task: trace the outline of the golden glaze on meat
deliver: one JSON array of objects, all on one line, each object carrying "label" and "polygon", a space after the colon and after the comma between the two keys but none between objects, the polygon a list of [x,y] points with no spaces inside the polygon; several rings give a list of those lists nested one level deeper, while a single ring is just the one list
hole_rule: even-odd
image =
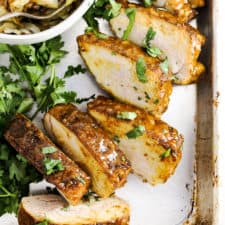
[{"label": "golden glaze on meat", "polygon": [[44,116],[44,125],[47,131],[70,157],[75,161],[91,176],[93,189],[96,193],[102,197],[107,197],[113,193],[116,188],[123,186],[131,169],[130,163],[125,156],[108,136],[107,133],[100,128],[89,115],[80,111],[72,104],[62,104],[54,107]]},{"label": "golden glaze on meat", "polygon": [[23,197],[20,206],[18,215],[18,219],[19,225],[35,225],[40,222],[45,220],[47,217],[48,221],[48,225],[128,225],[129,223],[130,212],[129,207],[127,203],[121,199],[115,196],[105,199],[100,199],[96,201],[88,203],[89,202],[81,202],[75,206],[68,206],[64,200],[60,196],[56,195],[36,195],[36,196]]},{"label": "golden glaze on meat", "polygon": [[[144,111],[133,106],[114,101],[105,97],[99,97],[88,105],[88,112],[104,129],[111,133],[112,137],[117,136],[120,140],[119,144],[120,149],[125,153],[127,157],[131,162],[134,172],[139,175],[145,180],[154,185],[156,184],[165,182],[174,172],[181,158],[181,149],[183,141],[183,137],[178,134],[177,130],[171,127],[164,122],[155,118]],[[145,126],[145,131],[142,136],[140,136],[134,139],[130,139],[125,135],[130,131],[139,125]],[[135,112],[137,116],[134,120],[117,119],[117,114],[122,112]],[[167,157],[163,157],[163,154],[169,149],[170,153]]]},{"label": "golden glaze on meat", "polygon": [[[172,90],[171,79],[171,73],[165,74],[160,67],[160,60],[150,57],[144,53],[142,49],[129,41],[124,41],[113,37],[109,37],[106,39],[99,39],[93,34],[88,33],[77,38],[80,53],[85,62],[96,79],[97,83],[106,91],[118,99],[144,109],[157,116],[158,116],[166,110]],[[138,79],[138,77],[136,70],[136,63],[139,58],[143,58],[146,64],[146,76],[148,80],[145,84]],[[158,104],[154,104],[157,98]]]},{"label": "golden glaze on meat", "polygon": [[158,7],[162,7],[165,8],[176,16],[177,16],[180,22],[187,22],[195,16],[196,14],[195,10],[192,9],[191,5],[188,1],[184,0],[157,0],[152,2],[154,6]]},{"label": "golden glaze on meat", "polygon": [[[55,185],[60,192],[71,204],[76,204],[82,197],[87,191],[90,183],[90,178],[70,159],[53,144],[31,121],[21,114],[17,114],[11,123],[4,135],[7,141],[36,168],[39,172],[43,174],[47,181]],[[46,176],[46,172],[43,160],[45,159],[46,156],[50,159],[60,160],[64,168],[63,170]],[[53,146],[57,150],[53,153],[46,155],[42,153],[42,147]]]},{"label": "golden glaze on meat", "polygon": [[[204,72],[204,65],[197,61],[201,51],[201,47],[204,43],[205,39],[199,32],[199,31],[188,24],[180,22],[175,16],[170,13],[166,11],[160,10],[155,9],[154,7],[146,8],[133,4],[129,4],[128,8],[129,7],[136,9],[136,13],[135,22],[131,32],[128,39],[133,42],[140,46],[143,46],[143,41],[150,27],[156,32],[154,39],[150,42],[152,46],[160,48],[163,52],[168,58],[170,67],[173,74],[173,79],[176,84],[188,84],[193,82],[197,80],[200,75]],[[116,17],[110,20],[110,24],[113,31],[118,37],[122,37],[124,31],[127,27],[129,20],[125,13],[125,9],[121,9],[120,14]]]},{"label": "golden glaze on meat", "polygon": [[190,3],[193,8],[201,7],[205,6],[205,0],[189,0]]}]

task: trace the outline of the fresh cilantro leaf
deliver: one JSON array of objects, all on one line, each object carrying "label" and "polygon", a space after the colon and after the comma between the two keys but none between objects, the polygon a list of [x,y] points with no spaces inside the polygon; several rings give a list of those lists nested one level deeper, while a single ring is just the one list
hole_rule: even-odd
[{"label": "fresh cilantro leaf", "polygon": [[22,113],[26,112],[30,110],[34,102],[35,101],[31,98],[27,97],[23,99],[19,106],[17,110],[17,112]]},{"label": "fresh cilantro leaf", "polygon": [[169,148],[163,152],[160,156],[161,159],[164,159],[170,156],[171,154],[171,149]]},{"label": "fresh cilantro leaf", "polygon": [[143,135],[145,131],[145,127],[141,125],[139,125],[137,126],[126,134],[126,136],[130,139],[134,139],[138,137]]},{"label": "fresh cilantro leaf", "polygon": [[136,70],[137,76],[140,82],[144,83],[148,82],[148,80],[146,76],[146,64],[143,58],[140,57],[140,59],[139,57],[136,63]]},{"label": "fresh cilantro leaf", "polygon": [[136,9],[134,8],[129,8],[125,10],[125,12],[127,16],[129,19],[129,23],[126,29],[123,34],[122,38],[123,40],[127,40],[131,32],[135,22],[136,13]]},{"label": "fresh cilantro leaf", "polygon": [[117,114],[117,118],[120,119],[134,120],[137,116],[138,115],[134,112],[121,112]]},{"label": "fresh cilantro leaf", "polygon": [[50,154],[55,152],[58,150],[53,146],[46,146],[48,147],[43,147],[42,149],[42,153],[45,154]]},{"label": "fresh cilantro leaf", "polygon": [[169,63],[167,58],[162,62],[160,63],[160,67],[163,72],[163,73],[168,74],[169,68]]},{"label": "fresh cilantro leaf", "polygon": [[61,160],[52,159],[48,158],[45,158],[43,161],[43,162],[46,172],[47,175],[50,175],[57,172],[65,170],[64,169],[64,167]]},{"label": "fresh cilantro leaf", "polygon": [[82,65],[78,64],[80,65],[78,65],[75,67],[71,65],[68,66],[67,70],[64,75],[64,78],[72,77],[74,74],[84,73],[86,72],[86,68],[83,68]]}]

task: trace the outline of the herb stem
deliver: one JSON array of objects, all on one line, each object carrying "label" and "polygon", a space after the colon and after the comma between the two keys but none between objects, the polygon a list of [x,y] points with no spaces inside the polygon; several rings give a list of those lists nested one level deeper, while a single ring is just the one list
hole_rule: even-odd
[{"label": "herb stem", "polygon": [[0,185],[0,190],[1,188],[4,193],[5,191],[5,194],[1,194],[0,197],[0,198],[9,197],[14,197],[17,195],[10,193],[12,192],[10,192],[4,187]]}]

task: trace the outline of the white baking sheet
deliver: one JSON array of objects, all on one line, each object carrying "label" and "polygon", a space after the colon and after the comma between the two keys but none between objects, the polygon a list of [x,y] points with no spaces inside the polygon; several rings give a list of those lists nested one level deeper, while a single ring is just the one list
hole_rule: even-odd
[{"label": "white baking sheet", "polygon": [[[116,191],[117,195],[123,198],[130,204],[131,210],[131,225],[174,225],[183,224],[183,223],[189,215],[192,209],[193,186],[195,177],[194,172],[195,145],[196,141],[196,125],[195,121],[196,105],[196,85],[181,86],[175,86],[173,92],[168,110],[163,116],[163,119],[171,125],[178,129],[179,132],[183,134],[185,139],[183,151],[183,157],[176,171],[175,175],[170,178],[166,184],[160,185],[153,187],[148,184],[144,183],[138,178],[130,174],[127,184],[122,188]],[[58,75],[63,74],[67,68],[67,65],[75,65],[83,63],[77,51],[76,38],[77,35],[82,34],[85,28],[85,22],[81,20],[69,30],[62,35],[65,42],[65,48],[69,53],[58,67],[57,72]],[[97,86],[93,78],[87,73],[84,75],[75,76],[68,80],[68,88],[77,91],[79,97],[86,97],[95,94],[104,94]],[[5,215],[0,220],[0,225],[17,225],[15,218]],[[5,64],[6,60],[7,59],[0,55],[0,64]],[[85,109],[85,104],[81,106],[84,111]],[[40,123],[40,117],[38,119]]]}]

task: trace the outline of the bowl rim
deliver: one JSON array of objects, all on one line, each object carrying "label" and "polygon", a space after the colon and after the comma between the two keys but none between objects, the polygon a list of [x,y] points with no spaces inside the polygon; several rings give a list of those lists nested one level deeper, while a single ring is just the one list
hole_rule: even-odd
[{"label": "bowl rim", "polygon": [[68,17],[64,20],[58,24],[46,30],[36,33],[32,34],[20,35],[10,34],[6,34],[0,33],[0,43],[17,44],[31,44],[40,42],[45,41],[63,33],[63,32],[67,30],[77,22],[84,14],[92,4],[95,0],[83,0],[76,10]]}]

